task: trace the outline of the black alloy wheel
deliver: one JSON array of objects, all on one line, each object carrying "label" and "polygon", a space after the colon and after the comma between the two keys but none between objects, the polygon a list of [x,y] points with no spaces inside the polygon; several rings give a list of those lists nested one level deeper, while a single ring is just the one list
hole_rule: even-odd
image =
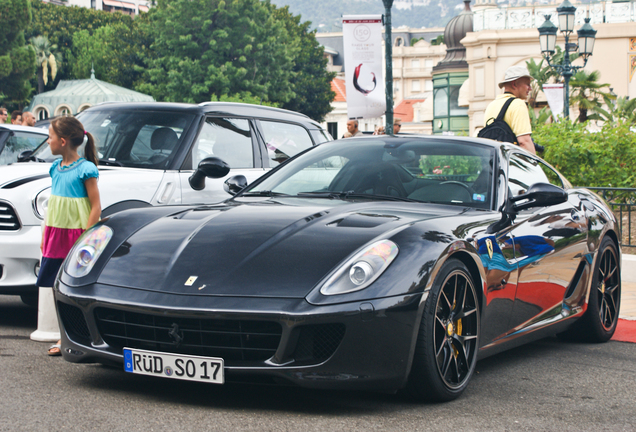
[{"label": "black alloy wheel", "polygon": [[616,245],[609,237],[605,237],[600,245],[594,269],[587,310],[584,316],[569,330],[560,336],[579,341],[599,343],[609,341],[615,332],[620,310],[621,288],[621,276],[619,256]]},{"label": "black alloy wheel", "polygon": [[620,306],[620,272],[618,264],[618,258],[613,248],[605,248],[601,257],[597,276],[595,280],[596,295],[597,299],[599,320],[602,327],[605,332],[613,331],[616,325]]},{"label": "black alloy wheel", "polygon": [[460,260],[449,259],[442,267],[434,283],[424,308],[409,384],[410,393],[418,399],[432,401],[448,401],[457,398],[466,388],[475,368],[477,358],[480,323],[478,302],[473,282],[468,270]]}]

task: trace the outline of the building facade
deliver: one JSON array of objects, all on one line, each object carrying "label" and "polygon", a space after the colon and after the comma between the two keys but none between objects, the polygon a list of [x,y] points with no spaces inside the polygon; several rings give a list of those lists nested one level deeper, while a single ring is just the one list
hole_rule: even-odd
[{"label": "building facade", "polygon": [[[474,136],[484,125],[484,112],[487,106],[501,91],[497,86],[508,66],[523,65],[532,58],[538,63],[542,60],[537,29],[548,14],[558,27],[556,8],[562,1],[535,1],[535,6],[499,7],[494,0],[476,0],[472,10],[473,31],[465,33],[460,42],[465,50],[465,67],[461,70],[441,70],[438,66],[447,55],[447,45],[431,45],[430,41],[442,33],[443,29],[436,29],[436,35],[421,29],[413,33],[398,29],[393,30],[393,45],[394,107],[395,117],[406,117],[411,121],[403,122],[402,132],[423,133],[467,133]],[[579,4],[571,0],[577,8],[575,31],[582,25],[585,17],[590,17],[592,26],[597,30],[594,51],[585,68],[587,72],[599,70],[601,83],[610,83],[613,92],[620,97],[636,98],[636,1],[613,1]],[[346,126],[346,94],[328,120]],[[338,48],[331,50],[332,63],[342,71],[343,58],[342,42]],[[430,35],[412,46],[404,36],[418,33]],[[331,33],[331,43],[326,43],[317,35],[318,40],[324,45],[334,48],[336,38],[342,39],[342,34]],[[384,124],[383,118],[367,122],[369,129],[375,124]],[[559,32],[556,44],[563,47],[564,41]],[[570,107],[571,118],[578,115],[576,107]],[[538,101],[545,106],[545,99],[540,92]],[[452,113],[456,115],[451,127]],[[439,104],[432,103],[438,97]]]},{"label": "building facade", "polygon": [[56,0],[45,0],[43,1],[62,5],[82,7],[90,9],[101,10],[113,13],[116,12],[120,12],[131,16],[135,16],[148,11],[151,4],[151,0],[69,0],[65,0],[64,2]]}]

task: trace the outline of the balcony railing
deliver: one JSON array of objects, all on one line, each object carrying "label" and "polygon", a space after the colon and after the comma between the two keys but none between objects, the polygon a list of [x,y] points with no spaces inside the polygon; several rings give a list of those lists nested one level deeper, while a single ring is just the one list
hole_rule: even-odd
[{"label": "balcony railing", "polygon": [[[551,20],[558,27],[558,15],[556,9],[559,4],[550,5],[542,5],[526,7],[512,8],[506,7],[476,10],[473,19],[473,31],[530,28],[537,28],[544,23],[544,15],[551,15]],[[606,1],[587,4],[576,4],[575,23],[578,27],[584,23],[584,18],[589,16],[592,25],[603,23],[620,23],[636,21],[636,3],[628,2],[616,2]]]},{"label": "balcony railing", "polygon": [[618,221],[621,234],[621,247],[636,248],[636,188],[608,188],[588,187],[587,189],[595,192],[604,198],[613,211]]}]

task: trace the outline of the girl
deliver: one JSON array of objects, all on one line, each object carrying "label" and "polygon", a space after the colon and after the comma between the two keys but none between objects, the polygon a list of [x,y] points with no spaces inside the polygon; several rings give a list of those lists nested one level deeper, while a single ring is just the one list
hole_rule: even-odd
[{"label": "girl", "polygon": [[[97,153],[94,140],[91,134],[85,131],[83,125],[74,117],[63,117],[50,122],[48,144],[53,155],[63,156],[54,162],[49,170],[52,180],[52,188],[45,219],[45,224],[41,246],[42,254],[42,261],[37,283],[37,287],[52,287],[56,276],[66,256],[79,236],[87,229],[99,221],[101,213],[101,207],[97,181],[99,175],[97,167]],[[48,355],[61,355],[61,340],[49,348]],[[85,142],[85,158],[79,156],[77,148]]]}]

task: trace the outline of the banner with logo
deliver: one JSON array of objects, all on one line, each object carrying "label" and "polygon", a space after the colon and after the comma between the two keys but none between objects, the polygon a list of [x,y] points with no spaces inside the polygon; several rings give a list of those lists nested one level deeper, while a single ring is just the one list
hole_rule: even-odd
[{"label": "banner with logo", "polygon": [[553,117],[556,122],[563,115],[564,105],[564,90],[563,92],[564,85],[561,83],[557,84],[543,84],[543,90],[545,95],[552,113]]},{"label": "banner with logo", "polygon": [[382,70],[382,20],[381,15],[344,15],[343,21],[344,64],[346,79],[347,107],[348,117],[352,119],[381,117],[385,112],[386,106],[385,85]]}]

